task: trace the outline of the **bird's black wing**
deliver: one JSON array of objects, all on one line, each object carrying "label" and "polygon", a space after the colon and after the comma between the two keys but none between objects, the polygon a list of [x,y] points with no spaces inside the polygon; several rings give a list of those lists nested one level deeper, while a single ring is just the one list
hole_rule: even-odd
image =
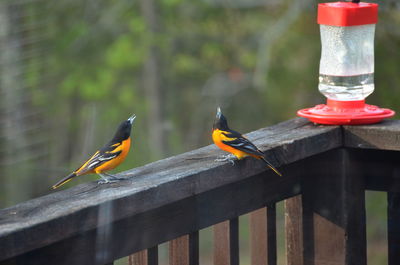
[{"label": "bird's black wing", "polygon": [[260,156],[264,156],[263,152],[258,149],[255,145],[242,135],[240,133],[233,131],[231,131],[227,133],[224,133],[225,136],[234,139],[232,140],[226,141],[222,141],[223,143],[246,153],[255,155]]},{"label": "bird's black wing", "polygon": [[107,145],[102,148],[98,151],[88,160],[79,168],[74,172],[78,174],[83,174],[98,167],[106,162],[115,158],[120,155],[122,151],[121,150],[117,150],[120,145],[120,143],[116,143],[112,145]]}]

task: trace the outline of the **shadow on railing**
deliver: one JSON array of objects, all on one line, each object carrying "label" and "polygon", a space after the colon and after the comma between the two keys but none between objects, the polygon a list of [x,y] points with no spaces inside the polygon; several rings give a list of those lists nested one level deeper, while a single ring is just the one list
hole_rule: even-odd
[{"label": "shadow on railing", "polygon": [[389,264],[395,264],[396,253],[400,253],[400,155],[400,121],[387,121],[377,125],[352,127],[318,126],[299,118],[250,133],[248,137],[260,147],[283,174],[281,178],[256,159],[244,159],[234,165],[213,161],[222,152],[212,145],[124,172],[126,180],[104,185],[89,183],[22,203],[0,211],[0,264],[111,264],[118,258],[129,256],[129,264],[142,265],[158,264],[158,244],[169,241],[169,265],[199,264],[199,230],[214,225],[214,265],[239,265],[239,249],[238,216],[250,212],[251,265],[274,265],[277,261],[276,226],[275,204],[285,199],[285,228],[287,264],[366,264],[365,189],[388,191],[388,218]]}]

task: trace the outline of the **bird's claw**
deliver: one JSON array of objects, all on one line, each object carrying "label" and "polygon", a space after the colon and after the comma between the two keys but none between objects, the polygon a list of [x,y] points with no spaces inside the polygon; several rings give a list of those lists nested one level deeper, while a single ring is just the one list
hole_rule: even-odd
[{"label": "bird's claw", "polygon": [[114,176],[115,175],[106,174],[102,173],[104,174],[99,174],[101,178],[98,182],[98,184],[104,184],[116,182],[121,180],[125,179],[125,178]]},{"label": "bird's claw", "polygon": [[119,180],[115,179],[108,178],[106,179],[102,179],[98,181],[98,183],[99,185],[104,184],[117,182]]},{"label": "bird's claw", "polygon": [[225,162],[229,161],[232,165],[233,167],[235,164],[235,156],[231,154],[226,154],[228,155],[223,155],[214,160],[216,162]]}]

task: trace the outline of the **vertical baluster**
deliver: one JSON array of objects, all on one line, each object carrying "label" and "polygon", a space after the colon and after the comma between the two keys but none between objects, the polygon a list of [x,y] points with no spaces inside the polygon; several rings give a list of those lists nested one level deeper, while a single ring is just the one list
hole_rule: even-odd
[{"label": "vertical baluster", "polygon": [[148,265],[147,262],[147,250],[143,250],[129,256],[128,259],[128,264],[131,265]]},{"label": "vertical baluster", "polygon": [[250,239],[251,261],[251,265],[268,265],[267,261],[268,257],[267,251],[268,253],[267,240],[267,208],[262,208],[255,211],[250,214],[250,233],[251,241]]},{"label": "vertical baluster", "polygon": [[169,265],[199,265],[199,240],[198,231],[178,238],[170,241],[169,246]]},{"label": "vertical baluster", "polygon": [[199,232],[198,231],[191,233],[189,236],[189,264],[192,265],[199,265]]},{"label": "vertical baluster", "polygon": [[238,234],[239,230],[238,227],[238,217],[233,219],[220,223],[214,226],[214,265],[239,265],[239,239]]},{"label": "vertical baluster", "polygon": [[147,252],[147,265],[158,265],[158,246],[154,246],[154,247],[148,249]]},{"label": "vertical baluster", "polygon": [[267,237],[268,261],[268,265],[276,265],[277,263],[277,248],[276,227],[276,209],[275,204],[272,204],[267,206]]},{"label": "vertical baluster", "polygon": [[276,236],[276,214],[275,203],[266,208],[260,209],[251,213],[250,217],[250,221],[251,245],[251,265],[276,265],[277,259]]},{"label": "vertical baluster", "polygon": [[388,224],[387,222],[388,229],[387,234],[388,232],[388,261],[389,265],[398,264],[400,257],[400,193],[388,192]]},{"label": "vertical baluster", "polygon": [[133,254],[128,257],[128,264],[131,265],[158,265],[158,246],[157,246],[144,250],[143,250]]},{"label": "vertical baluster", "polygon": [[303,265],[303,242],[302,209],[302,200],[301,195],[299,195],[286,200],[285,201],[285,227],[286,249],[287,265]]}]

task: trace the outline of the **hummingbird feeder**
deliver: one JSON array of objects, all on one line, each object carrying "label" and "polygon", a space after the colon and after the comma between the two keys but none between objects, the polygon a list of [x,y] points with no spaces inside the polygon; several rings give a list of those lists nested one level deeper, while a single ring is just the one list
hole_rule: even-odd
[{"label": "hummingbird feeder", "polygon": [[299,110],[297,114],[319,124],[341,125],[350,124],[370,124],[379,122],[385,118],[391,117],[396,113],[392,110],[365,104],[365,98],[374,91],[374,41],[375,25],[378,19],[378,5],[374,3],[354,2],[341,2],[323,3],[318,5],[318,16],[317,20],[320,25],[320,29],[322,48],[319,72],[319,90],[327,99],[327,104],[321,104],[311,108]]}]

